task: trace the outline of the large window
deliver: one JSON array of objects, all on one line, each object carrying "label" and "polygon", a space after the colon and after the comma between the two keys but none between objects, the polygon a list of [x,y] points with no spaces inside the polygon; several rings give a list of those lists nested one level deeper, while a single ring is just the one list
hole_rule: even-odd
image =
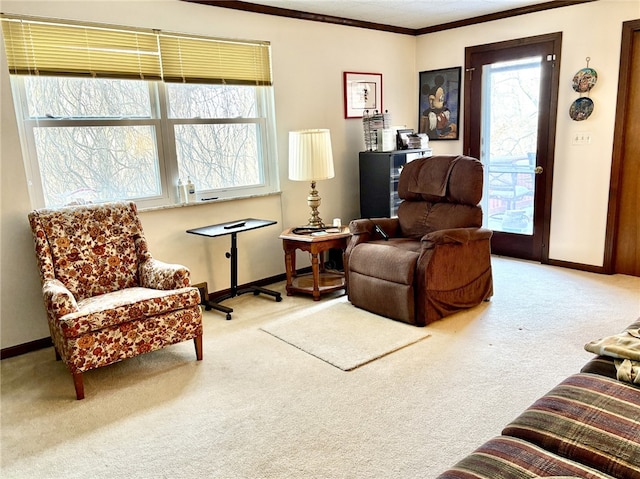
[{"label": "large window", "polygon": [[[203,66],[214,47],[218,58],[226,56],[233,64],[233,54],[246,50],[245,44],[230,43],[232,49],[220,56],[220,47],[228,46],[225,41],[169,35],[155,41],[165,68],[159,72],[164,82],[148,70],[137,79],[131,74],[67,74],[66,57],[57,64],[49,60],[44,72],[37,66],[20,66],[20,61],[31,62],[31,51],[25,52],[23,60],[16,52],[15,33],[33,35],[32,30],[25,31],[24,23],[12,23],[10,29],[3,20],[5,40],[31,192],[33,207],[53,207],[76,203],[131,199],[143,207],[178,203],[177,180],[194,182],[200,198],[240,197],[274,192],[277,188],[277,176],[275,172],[273,94],[270,80],[245,78],[242,74],[220,70],[220,65]],[[240,55],[242,63],[251,62]],[[185,62],[188,57],[196,67]],[[80,71],[75,60],[72,67]],[[215,69],[216,75],[206,78]],[[13,36],[8,41],[8,30]]]}]

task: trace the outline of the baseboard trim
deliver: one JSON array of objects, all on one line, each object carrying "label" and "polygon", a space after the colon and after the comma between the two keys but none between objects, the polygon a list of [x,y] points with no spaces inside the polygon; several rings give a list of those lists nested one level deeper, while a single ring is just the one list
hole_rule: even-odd
[{"label": "baseboard trim", "polygon": [[[286,280],[286,274],[283,273],[278,275],[266,278],[237,286],[237,290],[248,288],[253,286],[262,287],[281,281]],[[213,292],[209,292],[209,298],[213,300],[217,297],[230,294],[232,289],[228,288],[226,289]],[[311,271],[310,266],[308,271]]]},{"label": "baseboard trim", "polygon": [[53,343],[51,337],[47,337],[17,345],[5,348],[0,351],[0,359],[3,360],[8,358],[17,356],[45,348],[52,347]]},{"label": "baseboard trim", "polygon": [[[25,354],[35,351],[54,346],[51,337],[47,337],[1,349],[0,352],[0,360]],[[277,282],[287,279],[285,273],[238,286],[239,290],[245,288],[252,286],[258,286],[262,287]],[[212,296],[217,296],[229,293],[230,289],[215,292]],[[303,272],[305,269],[312,270],[309,268],[305,268],[299,272]]]},{"label": "baseboard trim", "polygon": [[559,260],[550,259],[546,264],[561,267],[589,272],[603,274],[611,274],[604,267],[571,262]]}]

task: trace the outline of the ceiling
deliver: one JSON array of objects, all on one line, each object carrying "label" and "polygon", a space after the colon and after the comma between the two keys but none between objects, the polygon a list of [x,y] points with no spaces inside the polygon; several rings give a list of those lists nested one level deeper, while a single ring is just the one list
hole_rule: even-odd
[{"label": "ceiling", "polygon": [[513,9],[526,9],[530,7],[538,8],[539,4],[569,4],[575,2],[550,2],[546,0],[246,0],[242,2],[228,2],[228,4],[250,3],[263,6],[334,17],[362,22],[366,22],[397,27],[414,30],[418,30],[471,19],[488,15],[498,14]]}]

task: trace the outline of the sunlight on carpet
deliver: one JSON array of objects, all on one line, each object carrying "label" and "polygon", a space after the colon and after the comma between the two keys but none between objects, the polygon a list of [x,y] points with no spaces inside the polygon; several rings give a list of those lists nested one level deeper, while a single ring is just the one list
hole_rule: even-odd
[{"label": "sunlight on carpet", "polygon": [[260,329],[289,344],[344,371],[350,371],[431,336],[424,329],[384,318],[355,307],[347,302],[345,298],[339,298],[289,315],[262,326]]}]

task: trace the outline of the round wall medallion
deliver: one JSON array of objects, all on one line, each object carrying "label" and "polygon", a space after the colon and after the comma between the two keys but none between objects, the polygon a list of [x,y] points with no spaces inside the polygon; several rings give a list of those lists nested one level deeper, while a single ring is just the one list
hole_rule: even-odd
[{"label": "round wall medallion", "polygon": [[587,67],[580,70],[574,75],[572,82],[573,89],[577,92],[584,93],[590,91],[595,85],[597,81],[597,74],[596,70]]},{"label": "round wall medallion", "polygon": [[571,119],[575,121],[581,121],[586,119],[592,114],[594,107],[594,103],[590,98],[586,97],[581,97],[574,101],[571,106],[569,112]]}]

